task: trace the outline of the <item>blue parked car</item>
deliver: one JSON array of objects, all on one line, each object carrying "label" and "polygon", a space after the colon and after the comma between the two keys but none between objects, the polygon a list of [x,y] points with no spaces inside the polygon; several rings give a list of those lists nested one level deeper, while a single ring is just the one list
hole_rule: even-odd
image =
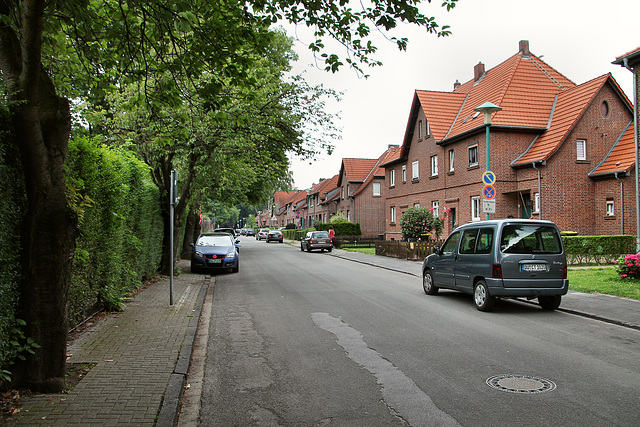
[{"label": "blue parked car", "polygon": [[234,272],[239,272],[239,251],[240,245],[239,240],[227,233],[206,233],[199,236],[195,244],[190,245],[194,248],[191,261],[191,272],[218,270],[223,269],[230,269]]}]

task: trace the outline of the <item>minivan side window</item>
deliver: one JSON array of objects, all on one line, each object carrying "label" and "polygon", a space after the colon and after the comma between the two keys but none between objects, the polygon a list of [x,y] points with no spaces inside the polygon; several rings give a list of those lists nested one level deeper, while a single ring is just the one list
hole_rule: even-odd
[{"label": "minivan side window", "polygon": [[501,250],[505,253],[528,254],[537,253],[558,254],[562,252],[562,247],[560,237],[555,228],[547,226],[535,225],[507,225],[502,229],[501,244]]},{"label": "minivan side window", "polygon": [[476,246],[476,253],[481,254],[487,254],[491,253],[493,243],[494,229],[492,228],[485,228],[479,230]]},{"label": "minivan side window", "polygon": [[442,247],[441,253],[444,255],[449,255],[453,254],[457,246],[460,234],[460,232],[456,232],[449,236],[449,237]]},{"label": "minivan side window", "polygon": [[478,232],[478,229],[467,229],[469,230],[464,230],[461,241],[460,250],[459,249],[460,254],[473,254],[475,250],[476,240]]}]

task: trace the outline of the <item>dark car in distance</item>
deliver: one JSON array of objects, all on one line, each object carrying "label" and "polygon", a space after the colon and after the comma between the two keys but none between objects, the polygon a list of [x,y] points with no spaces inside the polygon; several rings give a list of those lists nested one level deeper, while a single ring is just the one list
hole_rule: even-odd
[{"label": "dark car in distance", "polygon": [[268,243],[272,241],[276,241],[282,243],[283,243],[283,235],[281,231],[279,230],[271,230],[267,233],[266,242]]},{"label": "dark car in distance", "polygon": [[255,230],[253,229],[246,229],[245,235],[248,236],[255,236]]},{"label": "dark car in distance", "polygon": [[301,251],[307,250],[305,251],[309,252],[312,250],[318,249],[322,252],[326,251],[331,252],[333,247],[329,236],[329,232],[325,231],[309,231],[306,235],[301,242]]},{"label": "dark car in distance", "polygon": [[193,252],[191,262],[191,272],[231,269],[234,273],[239,271],[239,250],[240,246],[239,241],[233,236],[225,232],[215,232],[213,233],[206,233],[199,236],[195,244],[192,244]]}]

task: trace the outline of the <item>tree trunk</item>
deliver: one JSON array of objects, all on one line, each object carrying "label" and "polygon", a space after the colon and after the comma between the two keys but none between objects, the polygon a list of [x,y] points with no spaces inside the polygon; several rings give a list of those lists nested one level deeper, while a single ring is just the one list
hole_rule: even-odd
[{"label": "tree trunk", "polygon": [[191,244],[194,243],[200,232],[201,227],[199,223],[200,222],[198,202],[194,202],[191,209],[190,209],[186,219],[185,233],[182,248],[181,258],[186,259],[190,259],[193,251]]}]

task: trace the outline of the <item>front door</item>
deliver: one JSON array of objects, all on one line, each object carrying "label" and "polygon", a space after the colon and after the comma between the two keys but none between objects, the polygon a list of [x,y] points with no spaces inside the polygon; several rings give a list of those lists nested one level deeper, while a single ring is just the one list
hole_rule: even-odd
[{"label": "front door", "polygon": [[529,219],[531,218],[532,208],[532,201],[530,197],[530,193],[520,193],[521,203],[521,218],[525,219]]}]

